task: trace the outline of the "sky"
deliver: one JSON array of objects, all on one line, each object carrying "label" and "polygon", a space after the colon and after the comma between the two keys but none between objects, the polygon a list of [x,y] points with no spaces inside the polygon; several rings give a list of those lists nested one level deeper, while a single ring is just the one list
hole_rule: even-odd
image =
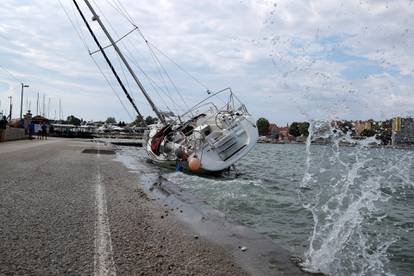
[{"label": "sky", "polygon": [[[180,0],[175,1],[161,0],[142,1],[124,0],[90,0],[93,6],[116,40],[135,28],[131,23],[139,27],[151,47],[147,45],[137,29],[117,43],[159,108],[179,113],[206,97],[206,90],[217,91],[229,86],[246,106],[254,118],[264,117],[280,125],[296,121],[343,119],[358,120],[370,119],[383,120],[396,116],[414,116],[414,0],[337,1],[327,0],[274,1],[260,0],[248,1],[214,0],[202,1]],[[41,108],[37,113],[44,113],[52,119],[74,115],[85,120],[104,120],[109,116],[129,123],[136,115],[109,70],[100,53],[89,54],[97,49],[70,0],[4,0],[0,13],[0,112],[9,113],[9,95],[13,102],[13,117],[19,117],[21,82],[30,85],[24,91],[23,113],[30,108],[36,114],[38,94]],[[111,48],[106,48],[108,54],[144,116],[155,115]],[[82,0],[77,0],[103,46],[109,44]],[[164,54],[180,66],[172,63]],[[196,81],[181,69],[195,77]],[[61,116],[59,112],[59,100],[61,104]]]}]

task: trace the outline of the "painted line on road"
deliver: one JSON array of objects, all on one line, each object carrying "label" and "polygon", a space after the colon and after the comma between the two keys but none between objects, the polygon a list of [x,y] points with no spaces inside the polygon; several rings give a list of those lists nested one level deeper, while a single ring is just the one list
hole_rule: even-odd
[{"label": "painted line on road", "polygon": [[[98,168],[96,178],[95,209],[96,207],[95,235],[95,243],[94,266],[94,275],[98,276],[105,275],[116,275],[116,269],[113,257],[112,243],[108,217],[107,214],[107,207],[106,203],[105,190],[104,186],[101,172],[99,166]],[[98,150],[98,158],[100,157]]]}]

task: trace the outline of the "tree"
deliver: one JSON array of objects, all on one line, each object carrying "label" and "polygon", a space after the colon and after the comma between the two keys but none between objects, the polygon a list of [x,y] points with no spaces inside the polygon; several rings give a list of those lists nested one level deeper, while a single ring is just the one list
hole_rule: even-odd
[{"label": "tree", "polygon": [[376,139],[377,139],[381,140],[383,145],[387,145],[391,143],[392,131],[392,120],[388,120],[382,122],[376,126]]},{"label": "tree", "polygon": [[299,127],[299,123],[298,122],[294,122],[290,125],[289,130],[289,134],[295,137],[296,137],[300,136],[301,132]]},{"label": "tree", "polygon": [[354,132],[354,127],[352,122],[348,121],[343,121],[338,124],[339,129],[345,134],[346,134],[350,132],[351,135],[353,135],[355,131]]},{"label": "tree", "polygon": [[67,117],[67,123],[70,124],[77,125],[77,126],[81,124],[81,120],[73,115],[71,115]]},{"label": "tree", "polygon": [[134,125],[138,127],[142,127],[145,126],[145,118],[143,121],[143,118],[142,120],[140,116],[136,116],[136,119],[131,123]]},{"label": "tree", "polygon": [[375,135],[376,133],[376,131],[372,129],[363,129],[360,135],[364,137],[371,137]]},{"label": "tree", "polygon": [[269,125],[270,125],[269,121],[265,118],[262,117],[257,120],[256,125],[258,129],[259,135],[262,136],[267,136],[269,131]]},{"label": "tree", "polygon": [[307,137],[309,134],[308,130],[310,125],[308,122],[300,122],[302,123],[298,123],[298,128],[301,136],[303,136]]},{"label": "tree", "polygon": [[157,119],[150,116],[147,116],[145,119],[145,123],[148,125],[155,124],[157,121]]},{"label": "tree", "polygon": [[116,124],[117,122],[115,118],[113,117],[109,117],[106,119],[106,123],[109,124]]}]

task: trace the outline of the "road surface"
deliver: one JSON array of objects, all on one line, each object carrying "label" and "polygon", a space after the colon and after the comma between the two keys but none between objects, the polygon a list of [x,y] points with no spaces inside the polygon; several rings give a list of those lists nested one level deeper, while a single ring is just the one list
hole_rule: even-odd
[{"label": "road surface", "polygon": [[51,138],[46,141],[32,140],[0,143],[0,275],[55,275],[59,274],[88,275],[124,275],[128,274],[143,275],[245,275],[244,271],[236,265],[225,249],[196,236],[191,230],[176,220],[170,209],[148,198],[137,184],[137,176],[129,172],[120,163],[113,161],[114,157],[110,148],[87,141]]}]

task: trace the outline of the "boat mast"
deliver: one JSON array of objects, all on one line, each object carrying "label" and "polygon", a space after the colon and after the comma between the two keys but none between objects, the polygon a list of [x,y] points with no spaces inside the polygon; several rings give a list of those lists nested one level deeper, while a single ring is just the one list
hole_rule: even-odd
[{"label": "boat mast", "polygon": [[157,108],[151,99],[140,81],[133,70],[132,69],[124,56],[109,33],[97,14],[91,5],[88,0],[84,0],[84,1],[90,10],[93,16],[92,20],[96,20],[107,37],[124,64],[131,75],[139,87],[141,91],[147,100],[160,121],[161,122],[166,126],[166,122],[164,117]]},{"label": "boat mast", "polygon": [[76,0],[72,0],[75,5],[79,13],[87,28],[94,40],[105,59],[109,66],[112,72],[116,78],[126,96],[132,105],[134,109],[137,113],[142,123],[146,123],[143,117],[139,111],[135,103],[129,94],[127,90],[116,71],[111,62],[107,56],[106,53],[101,45],[99,41],[93,32],[90,26],[77,3]]}]

